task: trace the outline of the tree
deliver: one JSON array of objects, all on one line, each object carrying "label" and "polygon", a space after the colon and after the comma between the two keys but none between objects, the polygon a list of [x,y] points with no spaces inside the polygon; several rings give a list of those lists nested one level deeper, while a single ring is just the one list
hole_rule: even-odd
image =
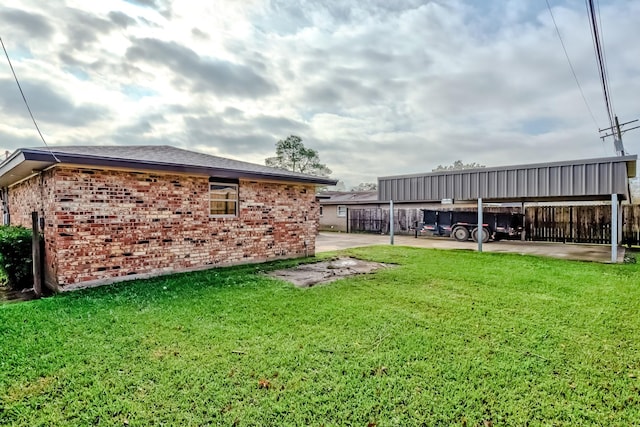
[{"label": "tree", "polygon": [[439,164],[437,168],[432,169],[432,172],[459,170],[470,169],[484,168],[487,166],[472,162],[474,163],[465,164],[460,160],[456,160],[452,165],[444,166]]},{"label": "tree", "polygon": [[377,189],[377,183],[361,183],[356,186],[351,188],[352,193],[353,192],[368,191],[376,191]]},{"label": "tree", "polygon": [[295,172],[304,173],[317,176],[327,177],[333,172],[324,164],[320,163],[318,152],[313,149],[305,147],[300,136],[291,135],[284,140],[279,140],[276,145],[276,156],[265,159],[265,165]]}]

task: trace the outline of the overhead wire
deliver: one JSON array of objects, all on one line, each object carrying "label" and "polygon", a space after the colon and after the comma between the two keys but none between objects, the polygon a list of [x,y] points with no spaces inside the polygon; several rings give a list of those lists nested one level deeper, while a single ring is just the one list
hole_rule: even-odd
[{"label": "overhead wire", "polygon": [[53,157],[57,163],[61,162],[51,149],[47,143],[35,119],[26,97],[18,79],[16,73],[12,64],[6,48],[0,36],[0,43],[2,47],[11,70],[15,81],[17,85],[25,105],[28,111],[37,132],[45,146]]},{"label": "overhead wire", "polygon": [[[605,78],[607,85],[608,90],[610,87],[609,71],[608,70],[607,64],[606,45],[604,39],[604,34],[603,30],[601,13],[600,8],[600,4],[599,0],[596,0],[598,19],[601,24],[598,28],[599,30],[599,36],[601,44],[601,49],[603,56],[603,60],[605,65],[604,70],[605,68]],[[609,98],[612,111],[614,117],[616,116],[616,112],[612,97]]]},{"label": "overhead wire", "polygon": [[556,31],[558,37],[566,58],[570,69],[576,83],[579,89],[581,96],[590,115],[597,129],[600,129],[596,119],[594,114],[590,107],[576,73],[569,56],[565,45],[560,32],[550,5],[548,0],[545,0]]},{"label": "overhead wire", "polygon": [[609,92],[606,68],[606,64],[604,58],[601,43],[600,31],[598,27],[593,0],[585,0],[591,24],[592,39],[594,47],[600,80],[602,88],[606,108],[611,128],[614,128],[614,115]]}]

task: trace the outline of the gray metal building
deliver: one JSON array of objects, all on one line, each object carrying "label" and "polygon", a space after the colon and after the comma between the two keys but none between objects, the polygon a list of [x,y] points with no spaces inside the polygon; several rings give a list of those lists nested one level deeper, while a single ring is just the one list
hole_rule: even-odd
[{"label": "gray metal building", "polygon": [[448,171],[418,174],[382,177],[378,178],[378,197],[380,201],[409,202],[437,202],[447,199],[455,201],[473,201],[481,198],[486,202],[515,202],[591,200],[609,200],[613,194],[617,194],[620,200],[629,198],[629,187],[628,178],[635,177],[637,156],[627,156],[500,167]]},{"label": "gray metal building", "polygon": [[[482,218],[483,202],[520,202],[524,206],[525,202],[586,200],[590,201],[611,200],[611,262],[617,262],[617,246],[621,240],[621,212],[619,208],[620,200],[629,200],[629,178],[635,178],[637,155],[523,165],[448,171],[409,175],[382,177],[378,178],[378,196],[381,201],[389,201],[391,206],[396,202],[447,202],[478,201],[478,229],[482,229]],[[478,239],[478,250],[482,252],[482,239]]]}]

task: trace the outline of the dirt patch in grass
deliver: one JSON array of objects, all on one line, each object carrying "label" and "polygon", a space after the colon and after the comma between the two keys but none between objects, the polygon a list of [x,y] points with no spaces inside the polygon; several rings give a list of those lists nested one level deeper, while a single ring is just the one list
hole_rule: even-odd
[{"label": "dirt patch in grass", "polygon": [[6,397],[9,402],[17,402],[26,398],[32,398],[44,393],[52,387],[53,387],[58,378],[49,375],[48,377],[41,377],[33,381],[17,385],[9,389]]},{"label": "dirt patch in grass", "polygon": [[370,273],[380,269],[389,267],[392,265],[382,263],[365,261],[349,257],[341,257],[336,259],[310,264],[301,265],[294,268],[272,271],[269,275],[292,283],[298,287],[305,288],[334,281],[344,277]]}]

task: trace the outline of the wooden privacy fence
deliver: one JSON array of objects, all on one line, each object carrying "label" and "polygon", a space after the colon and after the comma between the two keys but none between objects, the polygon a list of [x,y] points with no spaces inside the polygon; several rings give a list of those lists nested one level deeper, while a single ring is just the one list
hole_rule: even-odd
[{"label": "wooden privacy fence", "polygon": [[628,245],[640,245],[640,205],[625,205],[622,210],[623,218],[623,239],[622,243]]},{"label": "wooden privacy fence", "polygon": [[[385,234],[389,234],[389,209],[375,208],[365,208],[359,209],[350,208],[348,211],[348,232],[364,232]],[[398,208],[394,210],[394,233],[398,234],[415,235],[415,226],[423,222],[423,215],[422,208]],[[520,213],[521,209],[517,208],[492,207],[488,206],[482,211],[495,213],[510,212]],[[438,210],[468,210],[471,208],[465,207],[451,207],[444,207]],[[428,209],[435,209],[431,207]]]},{"label": "wooden privacy fence", "polygon": [[[525,214],[525,227],[527,239],[537,241],[565,242],[606,244],[611,242],[611,205],[592,205],[590,206],[551,206],[527,207]],[[622,205],[621,209],[622,217],[622,244],[631,245],[640,245],[640,205]]]},{"label": "wooden privacy fence", "polygon": [[[590,205],[588,206],[549,206],[527,207],[525,214],[525,224],[526,236],[528,240],[541,241],[607,244],[611,242],[611,205]],[[385,234],[389,233],[389,209],[373,208],[366,209],[348,209],[348,232],[364,232]],[[640,205],[622,205],[622,244],[629,245],[640,245]],[[420,208],[399,208],[394,210],[394,233],[412,235],[416,224],[422,222],[422,212]],[[511,209],[487,207],[484,212],[521,212],[517,207]]]},{"label": "wooden privacy fence", "polygon": [[[349,209],[348,217],[348,232],[364,232],[385,234],[389,233],[390,209],[370,208],[366,209],[362,209]],[[409,209],[400,208],[402,209],[394,209],[394,234],[413,234],[416,222],[422,222],[422,213],[419,208]]]}]

